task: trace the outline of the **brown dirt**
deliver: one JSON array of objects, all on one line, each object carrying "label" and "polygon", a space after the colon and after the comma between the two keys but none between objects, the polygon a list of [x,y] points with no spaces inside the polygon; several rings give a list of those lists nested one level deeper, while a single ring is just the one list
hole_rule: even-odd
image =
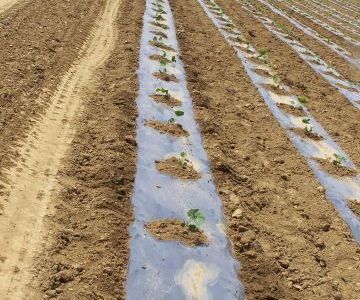
[{"label": "brown dirt", "polygon": [[172,63],[171,62],[169,59],[165,58],[161,55],[155,54],[152,55],[148,57],[153,60],[155,60],[160,62],[160,61],[164,60],[168,63]]},{"label": "brown dirt", "polygon": [[305,114],[303,108],[301,106],[297,107],[283,103],[278,103],[277,105],[280,109],[289,114],[293,115],[297,117],[301,117],[306,115]]},{"label": "brown dirt", "polygon": [[41,0],[35,0],[21,5],[16,5],[5,14],[0,17],[0,38],[1,42],[0,53],[2,64],[0,64],[0,76],[1,80],[0,87],[0,173],[9,168],[13,165],[12,160],[19,156],[13,148],[25,137],[26,132],[34,122],[44,111],[48,105],[46,101],[48,97],[38,100],[40,95],[54,90],[56,84],[65,72],[78,57],[78,49],[84,42],[104,1],[85,0],[62,2],[64,1],[50,0],[45,2]]},{"label": "brown dirt", "polygon": [[[351,239],[351,233],[332,206],[318,189],[318,185],[306,163],[298,154],[287,138],[284,132],[272,116],[244,71],[235,53],[225,42],[196,1],[189,0],[177,1],[171,0],[178,31],[178,39],[192,97],[196,118],[202,133],[204,145],[210,160],[215,183],[220,193],[229,227],[229,237],[232,243],[235,257],[240,261],[241,267],[240,273],[246,289],[247,299],[253,300],[266,299],[317,299],[321,300],[338,299],[356,299],[360,291],[356,284],[360,279],[359,265],[360,255],[357,244]],[[233,214],[236,209],[241,209],[242,214]]]},{"label": "brown dirt", "polygon": [[347,50],[355,56],[353,57],[360,57],[360,48],[347,42],[345,39],[334,34],[324,28],[312,21],[288,8],[287,6],[279,2],[279,1],[274,0],[270,2],[275,6],[275,7],[283,9],[284,12],[289,16],[294,19],[299,21],[303,24],[314,30],[326,38],[330,38],[330,40],[334,42],[338,45],[342,47]]},{"label": "brown dirt", "polygon": [[167,35],[164,33],[160,31],[151,31],[151,33],[152,33],[159,36],[164,37],[162,38],[167,38]]},{"label": "brown dirt", "polygon": [[163,123],[158,121],[152,120],[148,120],[150,121],[146,121],[146,126],[152,127],[153,128],[159,131],[160,133],[167,134],[178,137],[181,136],[188,136],[188,132],[185,130],[183,128],[181,124],[167,123]]},{"label": "brown dirt", "polygon": [[[360,130],[359,113],[357,109],[333,87],[326,82],[321,76],[316,74],[291,48],[273,36],[251,15],[241,8],[239,4],[234,1],[217,0],[218,4],[221,6],[225,13],[229,15],[240,30],[244,33],[246,38],[258,49],[264,48],[268,48],[267,56],[274,71],[281,78],[281,82],[289,86],[295,95],[305,96],[310,100],[306,105],[310,112],[339,145],[345,150],[355,164],[360,165],[360,136],[358,133]],[[356,71],[356,75],[360,76],[360,72]],[[273,17],[270,13],[266,13],[268,16]],[[248,31],[252,32],[251,36]]]},{"label": "brown dirt", "polygon": [[162,24],[157,22],[151,22],[151,24],[155,26],[166,30],[167,28],[168,30],[168,26],[166,24]]},{"label": "brown dirt", "polygon": [[127,268],[128,250],[128,227],[132,219],[131,204],[130,200],[135,170],[136,146],[135,137],[136,99],[137,80],[136,73],[138,57],[138,46],[142,25],[142,17],[144,10],[144,2],[140,0],[122,2],[116,24],[119,38],[115,49],[103,68],[98,73],[97,91],[89,96],[83,115],[77,122],[77,133],[72,143],[71,150],[58,177],[61,183],[62,190],[55,204],[55,214],[49,217],[48,224],[50,235],[47,247],[38,257],[38,270],[41,289],[48,297],[56,299],[124,299],[124,285]]},{"label": "brown dirt", "polygon": [[151,98],[155,101],[159,103],[162,103],[167,105],[171,107],[181,106],[182,104],[182,102],[178,99],[174,97],[170,96],[169,97],[164,95],[151,95]]},{"label": "brown dirt", "polygon": [[191,164],[191,162],[186,164],[187,165],[183,164],[180,163],[178,158],[174,157],[168,159],[160,161],[156,161],[156,168],[161,172],[167,174],[171,176],[180,178],[188,180],[195,180],[200,178],[200,174],[195,170]]},{"label": "brown dirt", "polygon": [[154,220],[156,221],[146,223],[145,227],[147,230],[154,238],[165,241],[176,241],[181,243],[186,246],[190,247],[207,246],[208,242],[206,235],[201,231],[194,232],[190,230],[186,227],[182,226],[182,222],[178,220],[168,219],[164,219],[162,220]]},{"label": "brown dirt", "polygon": [[158,79],[169,82],[170,81],[178,83],[179,81],[176,77],[175,75],[171,74],[164,73],[158,72],[153,73],[153,75]]},{"label": "brown dirt", "polygon": [[275,86],[272,84],[263,84],[263,87],[268,90],[269,90],[274,93],[278,95],[288,96],[291,95],[289,92],[279,86],[280,87]]},{"label": "brown dirt", "polygon": [[[292,31],[293,35],[300,38],[302,44],[320,56],[329,64],[334,65],[339,72],[349,80],[360,82],[360,75],[357,68],[348,62],[329,48],[316,40],[308,36],[289,23],[286,19],[279,16],[272,12],[267,6],[263,5],[256,0],[249,0],[256,7],[260,8],[264,14],[266,16],[272,20],[275,20],[279,23],[284,25]],[[247,15],[246,19],[241,18],[238,14],[235,15],[234,11],[225,10],[226,6],[235,9],[238,5],[238,9],[234,10],[237,12],[243,9],[239,9],[240,5],[234,1],[229,1],[221,0],[217,2],[223,7],[225,12],[233,18],[233,22],[236,17],[239,21],[237,24],[245,25],[247,30],[244,30],[245,33],[248,30],[253,30],[256,35],[257,40],[260,35],[264,38],[266,38],[264,42],[266,43],[270,42],[266,35],[260,34],[259,33],[258,25],[254,18],[250,18],[252,20],[249,24],[249,17],[248,13],[242,12],[241,16]],[[274,52],[279,51],[280,53],[281,49],[276,49],[272,47]],[[283,60],[284,64],[292,60]],[[295,60],[299,61],[301,59],[297,57]],[[306,78],[305,74],[302,75]],[[275,47],[275,44],[271,45]]]},{"label": "brown dirt", "polygon": [[352,211],[360,218],[360,202],[355,200],[350,200],[349,202],[349,206]]},{"label": "brown dirt", "polygon": [[305,139],[312,139],[316,141],[322,140],[324,138],[313,132],[306,131],[303,129],[297,128],[293,128],[295,129],[291,130],[301,137]]},{"label": "brown dirt", "polygon": [[327,159],[319,159],[318,161],[323,168],[330,174],[339,176],[343,177],[344,176],[355,176],[359,173],[356,170],[350,169],[338,164],[335,164],[331,161]]}]

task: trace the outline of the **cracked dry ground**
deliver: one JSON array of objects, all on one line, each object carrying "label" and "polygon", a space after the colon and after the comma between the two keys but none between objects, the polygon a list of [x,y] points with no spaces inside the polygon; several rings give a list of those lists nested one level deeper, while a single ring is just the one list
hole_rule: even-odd
[{"label": "cracked dry ground", "polygon": [[[138,84],[137,70],[145,4],[145,0],[73,0],[7,0],[0,3],[0,149],[0,299],[8,300],[31,299],[124,299],[129,255],[129,228],[134,220],[131,202],[137,157],[136,128]],[[246,299],[360,300],[360,249],[351,232],[337,211],[327,199],[323,189],[261,98],[234,52],[210,21],[196,0],[170,0],[181,57],[184,65],[195,117],[209,161],[216,188],[221,198],[233,255],[240,265],[238,276],[244,285]],[[243,31],[250,42],[258,48],[269,48],[268,58],[283,81],[298,93],[310,99],[308,108],[337,143],[348,153],[355,164],[360,165],[359,112],[340,94],[301,60],[290,48],[268,32],[254,17],[234,0],[216,1]],[[337,66],[348,79],[360,79],[359,70],[308,36],[294,29],[304,42]],[[249,0],[267,16],[285,22],[255,0]],[[359,199],[351,199],[354,213],[359,214]]]}]

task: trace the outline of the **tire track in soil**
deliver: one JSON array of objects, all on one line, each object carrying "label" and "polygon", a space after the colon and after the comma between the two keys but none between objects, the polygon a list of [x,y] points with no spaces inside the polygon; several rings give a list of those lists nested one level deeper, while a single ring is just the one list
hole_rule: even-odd
[{"label": "tire track in soil", "polygon": [[16,5],[14,4],[18,2],[21,0],[1,0],[0,3],[0,14],[4,13],[7,10],[14,5]]},{"label": "tire track in soil", "polygon": [[82,101],[81,92],[83,88],[89,84],[93,73],[108,57],[114,45],[115,35],[113,26],[120,0],[108,0],[101,16],[97,21],[88,41],[80,51],[81,58],[72,66],[62,79],[56,91],[50,100],[50,105],[43,117],[35,124],[25,141],[17,150],[20,155],[16,165],[7,171],[2,200],[4,208],[0,220],[0,293],[4,299],[21,299],[29,296],[30,292],[25,287],[31,280],[30,268],[32,264],[32,258],[41,243],[43,219],[49,211],[52,196],[56,189],[56,181],[55,177],[74,133],[72,122],[81,107]]}]

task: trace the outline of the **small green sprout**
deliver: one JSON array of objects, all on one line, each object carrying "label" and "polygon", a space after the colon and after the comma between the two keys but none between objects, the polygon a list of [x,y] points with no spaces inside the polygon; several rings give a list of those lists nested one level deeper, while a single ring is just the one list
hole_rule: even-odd
[{"label": "small green sprout", "polygon": [[176,61],[176,56],[172,56],[171,60],[174,64]]},{"label": "small green sprout", "polygon": [[186,156],[186,153],[185,152],[181,152],[179,157],[178,160],[179,164],[183,167],[186,167],[190,161],[189,160]]},{"label": "small green sprout", "polygon": [[333,156],[332,163],[335,165],[339,165],[343,162],[346,161],[346,158],[336,153],[334,153]]},{"label": "small green sprout", "polygon": [[306,124],[310,124],[310,118],[303,118],[302,121],[302,123]]},{"label": "small green sprout", "polygon": [[158,21],[164,21],[165,19],[162,15],[162,14],[157,13],[155,19]]},{"label": "small green sprout", "polygon": [[164,88],[158,88],[156,90],[155,89],[156,93],[159,93],[164,96],[169,97],[170,97],[169,90]]},{"label": "small green sprout", "polygon": [[156,43],[163,44],[163,38],[161,37],[154,36],[153,39],[154,42]]},{"label": "small green sprout", "polygon": [[263,48],[259,50],[259,57],[258,55],[259,58],[265,56],[267,54],[268,50],[269,49]]},{"label": "small green sprout", "polygon": [[175,123],[175,119],[174,118],[170,118],[168,121],[169,124],[174,124]]},{"label": "small green sprout", "polygon": [[184,227],[188,227],[189,230],[193,232],[197,232],[200,230],[200,226],[205,222],[205,217],[202,212],[198,209],[193,209],[195,208],[191,209],[187,212],[188,221],[182,223],[181,225]]},{"label": "small green sprout", "polygon": [[179,116],[183,116],[184,114],[184,112],[180,110],[176,110],[175,113],[175,115],[179,117]]},{"label": "small green sprout", "polygon": [[167,60],[165,59],[161,59],[160,61],[160,65],[159,72],[162,73],[167,73],[167,69],[166,68],[167,64]]},{"label": "small green sprout", "polygon": [[277,75],[273,75],[272,78],[272,85],[276,87],[279,87],[280,81],[279,77]]},{"label": "small green sprout", "polygon": [[297,98],[300,103],[305,104],[308,102],[308,98],[305,96],[300,96]]}]

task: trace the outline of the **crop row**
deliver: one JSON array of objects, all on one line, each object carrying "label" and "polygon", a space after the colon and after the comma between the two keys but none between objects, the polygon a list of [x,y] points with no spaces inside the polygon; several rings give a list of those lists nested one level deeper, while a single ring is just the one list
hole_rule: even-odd
[{"label": "crop row", "polygon": [[299,152],[307,161],[312,171],[324,188],[328,198],[337,209],[342,217],[352,230],[356,240],[360,243],[360,221],[348,207],[348,200],[359,198],[360,192],[356,168],[344,152],[308,111],[306,104],[309,99],[300,95],[293,95],[289,87],[281,83],[278,76],[273,71],[267,60],[267,49],[256,50],[243,36],[231,20],[213,0],[197,0],[208,16],[221,33],[229,45],[233,47],[251,80],[258,90],[271,112],[286,131],[290,139]]},{"label": "crop row", "polygon": [[135,220],[131,228],[130,259],[126,286],[128,299],[240,299],[244,289],[236,276],[238,265],[232,256],[224,229],[224,220],[221,204],[212,181],[209,165],[194,118],[192,110],[192,102],[186,85],[185,72],[179,55],[173,17],[169,3],[165,0],[147,0],[141,42],[138,75],[140,86],[137,102],[138,111],[137,128],[137,145],[138,149],[137,170],[132,198]]}]

